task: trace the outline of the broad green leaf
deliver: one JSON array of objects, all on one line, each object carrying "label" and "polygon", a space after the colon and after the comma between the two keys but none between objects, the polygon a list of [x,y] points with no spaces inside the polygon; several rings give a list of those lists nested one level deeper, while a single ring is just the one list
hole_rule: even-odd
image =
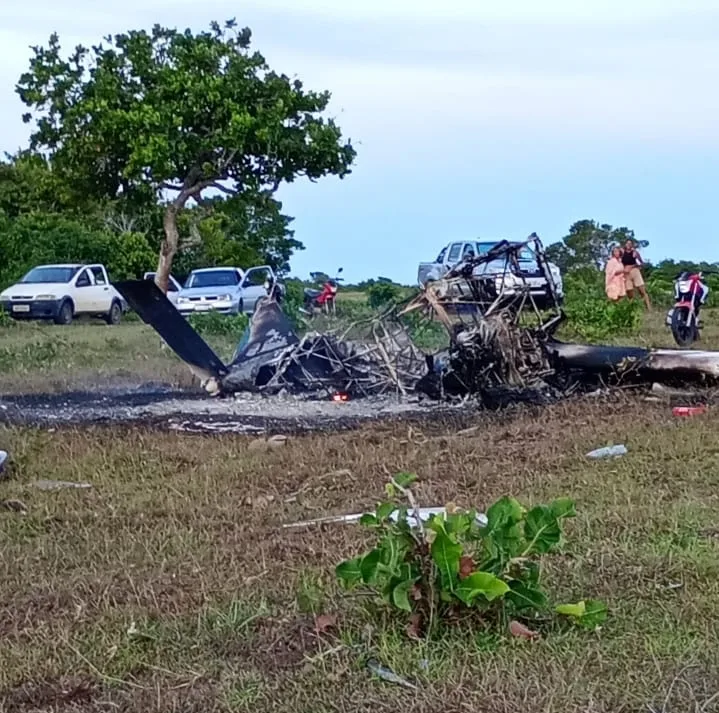
[{"label": "broad green leaf", "polygon": [[522,533],[520,524],[525,514],[525,510],[516,499],[505,496],[493,504],[486,513],[488,522],[487,526],[480,531],[482,538],[485,542],[488,558],[496,558],[504,562],[522,551]]},{"label": "broad green leaf", "polygon": [[518,609],[531,609],[542,610],[546,608],[547,604],[547,597],[544,592],[539,589],[528,586],[522,582],[517,580],[511,580],[509,584],[510,591],[507,593],[505,598],[513,604]]},{"label": "broad green leaf", "polygon": [[403,472],[394,476],[393,481],[401,488],[409,488],[417,479],[417,475],[409,473]]},{"label": "broad green leaf", "polygon": [[391,502],[386,502],[378,504],[375,515],[378,520],[383,521],[389,518],[389,516],[398,508],[395,504]]},{"label": "broad green leaf", "polygon": [[362,581],[361,562],[363,558],[360,557],[344,561],[337,566],[335,571],[338,578],[347,588],[350,588]]},{"label": "broad green leaf", "polygon": [[392,601],[395,606],[400,609],[409,612],[413,611],[409,597],[409,593],[415,584],[413,578],[399,582],[393,589],[392,594]]},{"label": "broad green leaf", "polygon": [[475,572],[460,582],[455,591],[455,595],[466,604],[470,605],[480,596],[490,602],[505,595],[509,590],[509,586],[502,580],[494,575],[487,572]]},{"label": "broad green leaf", "polygon": [[596,600],[587,600],[572,604],[559,605],[555,608],[556,612],[562,615],[570,617],[576,624],[588,629],[594,629],[601,625],[607,618],[607,607],[603,602]]},{"label": "broad green leaf", "polygon": [[443,532],[438,532],[431,546],[431,556],[440,573],[441,580],[444,587],[448,589],[453,590],[455,586],[459,571],[460,560],[463,550],[461,545],[456,542],[448,535]]},{"label": "broad green leaf", "polygon": [[555,606],[555,610],[558,614],[575,618],[580,618],[586,613],[586,606],[584,601],[581,601],[575,604],[564,604]]},{"label": "broad green leaf", "polygon": [[517,500],[508,496],[504,496],[498,500],[488,509],[486,514],[488,522],[486,529],[487,533],[490,533],[510,527],[520,522],[524,516],[525,510]]},{"label": "broad green leaf", "polygon": [[540,505],[533,508],[527,513],[524,524],[524,536],[529,543],[524,554],[542,554],[550,552],[561,542],[562,534],[559,522],[550,507]]},{"label": "broad green leaf", "polygon": [[361,516],[359,523],[361,526],[370,528],[378,525],[378,521],[376,516],[370,513],[366,513]]},{"label": "broad green leaf", "polygon": [[559,519],[567,517],[576,517],[576,513],[575,504],[573,500],[569,498],[559,498],[550,503],[549,507],[556,519]]},{"label": "broad green leaf", "polygon": [[587,600],[585,603],[585,613],[580,619],[580,624],[587,628],[593,629],[604,623],[608,614],[608,609],[605,603],[598,600]]},{"label": "broad green leaf", "polygon": [[362,581],[366,584],[372,583],[377,577],[381,554],[378,549],[374,549],[361,558],[359,566]]}]

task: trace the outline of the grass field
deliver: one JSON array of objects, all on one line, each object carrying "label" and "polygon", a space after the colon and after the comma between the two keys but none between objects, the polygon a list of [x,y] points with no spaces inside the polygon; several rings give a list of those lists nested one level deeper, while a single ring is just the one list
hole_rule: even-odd
[{"label": "grass field", "polygon": [[[255,451],[248,437],[165,433],[137,428],[56,429],[0,428],[0,446],[13,454],[11,478],[0,482],[0,501],[19,500],[27,511],[0,510],[0,711],[98,712],[390,711],[514,713],[652,711],[659,713],[719,711],[719,519],[717,417],[713,410],[695,419],[674,419],[668,405],[617,395],[608,400],[584,399],[537,410],[521,409],[474,418],[475,432],[458,436],[452,423],[370,425],[354,432],[290,437],[283,448]],[[482,508],[508,493],[528,504],[566,495],[576,500],[579,516],[569,524],[566,550],[548,562],[546,585],[556,600],[604,599],[610,616],[599,633],[549,624],[537,642],[513,638],[506,630],[467,620],[448,626],[431,642],[413,642],[405,634],[405,620],[376,607],[365,597],[341,593],[334,580],[334,565],[368,544],[356,526],[333,525],[299,530],[282,530],[282,523],[373,508],[389,475],[403,469],[418,473],[421,505],[453,503]],[[65,388],[95,380],[133,378],[187,382],[186,368],[162,348],[156,335],[138,323],[121,326],[9,327],[0,333],[0,392]],[[411,690],[373,678],[364,665],[370,656],[417,685]],[[624,442],[629,455],[611,462],[588,461],[583,455],[593,447]],[[90,482],[90,490],[41,491],[31,483],[40,478]],[[670,344],[659,313],[650,315],[641,342]],[[719,347],[719,334],[708,311],[703,345]],[[336,628],[316,633],[316,615],[336,615]],[[39,345],[58,342],[57,352],[41,352]]]}]

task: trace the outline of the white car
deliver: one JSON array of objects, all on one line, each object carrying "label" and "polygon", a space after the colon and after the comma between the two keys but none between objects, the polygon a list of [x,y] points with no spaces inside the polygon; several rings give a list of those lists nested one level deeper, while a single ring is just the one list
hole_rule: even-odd
[{"label": "white car", "polygon": [[[168,281],[168,288],[166,296],[171,303],[175,306],[177,306],[178,295],[182,288],[179,282],[170,274]],[[155,280],[156,272],[146,272],[143,277],[143,279],[153,281]]]},{"label": "white car", "polygon": [[221,267],[198,269],[191,272],[184,286],[178,294],[176,307],[184,315],[213,311],[225,314],[253,313],[258,300],[268,294],[268,285],[275,284],[276,278],[270,266],[259,266],[245,271],[235,267]]},{"label": "white car", "polygon": [[111,285],[105,268],[101,265],[57,264],[38,266],[29,271],[19,282],[0,293],[0,304],[11,317],[18,319],[54,320],[56,324],[69,325],[74,317],[82,315],[103,317],[108,324],[115,325],[119,323],[126,308],[126,303],[120,295]]}]

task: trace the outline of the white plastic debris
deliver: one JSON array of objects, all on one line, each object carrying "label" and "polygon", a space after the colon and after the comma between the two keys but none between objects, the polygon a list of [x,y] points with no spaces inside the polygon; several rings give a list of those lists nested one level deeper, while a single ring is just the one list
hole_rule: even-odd
[{"label": "white plastic debris", "polygon": [[39,480],[32,483],[38,489],[47,491],[67,488],[76,489],[88,489],[93,487],[90,483],[47,480]]},{"label": "white plastic debris", "polygon": [[0,474],[2,474],[6,462],[7,462],[8,458],[8,454],[5,450],[0,450]]},{"label": "white plastic debris", "polygon": [[[297,528],[322,524],[337,523],[347,524],[356,523],[367,513],[356,513],[348,515],[331,516],[283,525],[284,528]],[[446,507],[426,507],[418,509],[419,520],[425,522],[433,516],[444,516],[446,513]],[[414,511],[408,510],[406,520],[410,527],[417,528],[419,524],[417,517]],[[478,513],[476,517],[478,523],[483,527],[487,525],[488,521],[485,513]],[[392,521],[397,522],[399,515],[399,510],[395,510],[389,516]]]},{"label": "white plastic debris", "polygon": [[617,458],[627,454],[627,449],[625,445],[621,444],[600,448],[592,451],[586,454],[586,457],[592,459],[598,459]]}]

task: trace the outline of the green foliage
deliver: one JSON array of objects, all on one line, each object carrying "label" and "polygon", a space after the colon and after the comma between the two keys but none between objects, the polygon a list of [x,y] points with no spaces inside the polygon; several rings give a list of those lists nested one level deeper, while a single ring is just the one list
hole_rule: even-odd
[{"label": "green foliage", "polygon": [[41,213],[28,213],[11,220],[0,216],[0,254],[7,257],[0,266],[0,285],[8,285],[19,279],[30,269],[38,264],[57,263],[97,263],[104,264],[113,280],[137,277],[154,266],[156,259],[143,235],[135,233],[114,234],[106,230],[88,227],[74,218],[59,214]]},{"label": "green foliage", "polygon": [[635,335],[641,327],[644,308],[640,300],[623,300],[617,303],[610,302],[606,296],[604,288],[604,273],[594,268],[582,268],[569,273],[564,279],[565,297],[564,309],[568,319],[568,328],[580,338],[591,341],[601,340],[619,336]]},{"label": "green foliage", "polygon": [[[336,122],[323,116],[330,99],[329,92],[306,91],[300,81],[271,70],[260,52],[250,50],[250,29],[239,29],[233,20],[196,34],[155,25],[150,33],[143,30],[110,36],[89,49],[78,45],[67,58],[63,57],[58,36],[53,33],[46,47],[34,47],[29,69],[20,78],[16,91],[29,110],[22,119],[34,123],[30,148],[49,152],[57,174],[87,195],[103,201],[121,198],[136,208],[154,206],[169,191],[173,197],[165,212],[165,252],[170,261],[177,247],[177,215],[190,199],[203,204],[207,190],[237,196],[250,203],[271,197],[281,184],[303,176],[314,180],[327,175],[347,176],[356,154],[350,142],[344,142]],[[264,227],[275,237],[286,238],[287,219],[266,209],[261,213],[270,220]]]},{"label": "green foliage", "polygon": [[[581,220],[576,222],[570,227],[568,235],[559,242],[549,245],[546,250],[547,258],[559,267],[563,274],[575,269],[588,268],[601,268],[609,257],[612,246],[617,244],[622,245],[629,239],[635,240],[634,232],[628,228],[624,227],[615,228],[607,224],[599,224],[593,220]],[[642,241],[640,246],[647,247],[648,241]]]},{"label": "green foliage", "polygon": [[202,337],[213,336],[220,336],[229,337],[234,340],[239,341],[243,335],[249,323],[249,318],[246,314],[230,315],[225,315],[215,312],[209,312],[201,314],[192,314],[188,316],[188,320],[191,325]]},{"label": "green foliage", "polygon": [[380,309],[396,303],[401,300],[402,294],[401,286],[385,281],[378,281],[367,288],[367,301],[370,307],[374,309]]},{"label": "green foliage", "polygon": [[[443,515],[431,515],[422,526],[417,526],[414,502],[410,487],[416,476],[402,473],[387,485],[387,499],[377,505],[375,512],[362,516],[361,524],[373,532],[376,538],[376,545],[363,555],[340,563],[335,570],[338,578],[347,589],[362,586],[378,594],[388,604],[398,610],[414,615],[413,626],[426,630],[435,621],[452,615],[463,609],[470,609],[491,620],[495,615],[527,617],[550,612],[549,598],[541,583],[541,557],[558,551],[563,543],[562,521],[576,515],[573,500],[561,498],[546,505],[538,505],[528,510],[512,497],[503,497],[489,507],[484,523],[475,510],[463,511],[449,505]],[[606,610],[600,602],[581,602],[575,605],[560,605],[556,612],[583,626],[596,629],[606,617]]]}]

